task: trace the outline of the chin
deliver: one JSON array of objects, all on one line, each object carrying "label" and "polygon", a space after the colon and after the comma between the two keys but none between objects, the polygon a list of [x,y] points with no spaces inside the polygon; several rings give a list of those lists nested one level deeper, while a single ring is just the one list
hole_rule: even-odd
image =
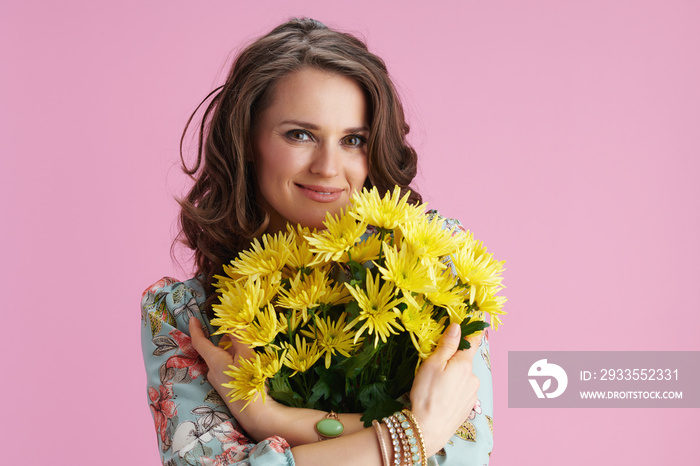
[{"label": "chin", "polygon": [[298,221],[293,222],[294,224],[298,223],[305,227],[320,230],[325,229],[324,223],[326,216],[326,212],[307,215],[298,219]]},{"label": "chin", "polygon": [[311,229],[322,230],[326,229],[325,228],[325,224],[324,226],[323,222],[325,219],[325,215],[323,219],[310,221],[300,222],[302,225],[307,227]]}]

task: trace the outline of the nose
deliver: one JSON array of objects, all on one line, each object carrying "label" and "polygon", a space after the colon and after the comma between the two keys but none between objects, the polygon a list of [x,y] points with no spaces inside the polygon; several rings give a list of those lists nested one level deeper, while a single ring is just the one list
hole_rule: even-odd
[{"label": "nose", "polygon": [[314,148],[314,150],[310,166],[310,171],[315,174],[328,178],[336,176],[340,173],[340,166],[342,163],[342,149],[331,144],[323,143]]}]

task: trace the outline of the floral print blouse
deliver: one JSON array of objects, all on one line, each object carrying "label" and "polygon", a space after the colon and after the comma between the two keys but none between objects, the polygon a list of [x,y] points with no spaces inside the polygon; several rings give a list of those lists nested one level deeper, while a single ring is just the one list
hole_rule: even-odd
[{"label": "floral print blouse", "polygon": [[[192,346],[188,328],[189,319],[194,316],[204,323],[209,334],[214,332],[203,310],[205,296],[201,285],[195,278],[182,282],[165,277],[144,291],[141,306],[141,324],[142,347],[147,377],[147,398],[155,425],[155,431],[163,466],[189,465],[208,466],[238,465],[251,466],[295,465],[289,444],[283,438],[274,436],[257,443],[247,436],[216,391],[206,380],[207,366]],[[493,443],[493,411],[492,382],[489,356],[488,333],[486,331],[479,350],[474,359],[473,370],[480,382],[478,401],[472,412],[445,447],[428,462],[432,465],[487,465]],[[445,226],[452,229],[464,230],[457,220],[446,219]],[[218,344],[218,336],[209,336],[213,343]]]}]

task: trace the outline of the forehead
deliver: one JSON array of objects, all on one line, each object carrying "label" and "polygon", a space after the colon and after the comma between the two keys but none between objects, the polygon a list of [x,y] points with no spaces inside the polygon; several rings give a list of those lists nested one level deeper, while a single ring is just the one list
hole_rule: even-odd
[{"label": "forehead", "polygon": [[367,126],[367,104],[365,94],[360,85],[352,78],[332,72],[311,68],[304,68],[284,76],[278,81],[272,90],[269,104],[263,112],[263,119],[271,123],[292,119],[318,124],[357,126]]}]

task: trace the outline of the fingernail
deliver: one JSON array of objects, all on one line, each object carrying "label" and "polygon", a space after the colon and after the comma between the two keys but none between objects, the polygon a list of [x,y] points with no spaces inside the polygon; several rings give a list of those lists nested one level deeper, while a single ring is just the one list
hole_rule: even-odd
[{"label": "fingernail", "polygon": [[460,336],[461,332],[459,325],[455,323],[452,323],[448,328],[448,336],[453,337],[455,337]]}]

